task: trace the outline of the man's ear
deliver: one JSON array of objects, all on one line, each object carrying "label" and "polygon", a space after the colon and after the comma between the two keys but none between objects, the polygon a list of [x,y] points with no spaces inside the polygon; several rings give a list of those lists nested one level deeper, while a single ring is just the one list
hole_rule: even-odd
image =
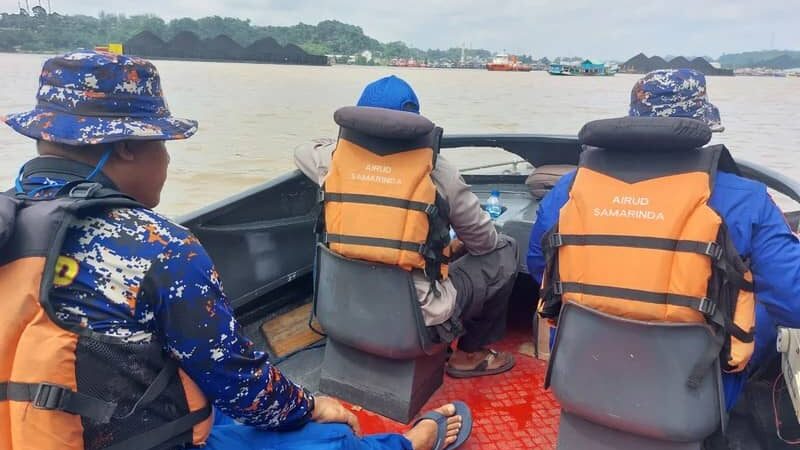
[{"label": "man's ear", "polygon": [[115,156],[121,160],[127,162],[131,162],[135,160],[135,155],[126,141],[118,142],[113,144],[114,152]]}]

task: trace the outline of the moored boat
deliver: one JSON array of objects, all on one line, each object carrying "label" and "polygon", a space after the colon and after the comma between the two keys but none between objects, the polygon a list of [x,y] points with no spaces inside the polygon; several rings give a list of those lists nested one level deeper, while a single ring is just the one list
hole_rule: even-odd
[{"label": "moored boat", "polygon": [[617,67],[608,66],[604,63],[596,62],[589,60],[585,60],[579,64],[571,63],[552,63],[548,71],[549,74],[559,76],[614,76],[617,72]]},{"label": "moored boat", "polygon": [[486,64],[486,68],[490,71],[501,71],[528,72],[532,70],[532,66],[519,62],[515,55],[499,54],[494,57],[492,62]]},{"label": "moored boat", "polygon": [[552,63],[549,68],[548,72],[550,75],[561,76],[571,76],[578,75],[579,71],[578,65],[570,64],[566,64]]}]

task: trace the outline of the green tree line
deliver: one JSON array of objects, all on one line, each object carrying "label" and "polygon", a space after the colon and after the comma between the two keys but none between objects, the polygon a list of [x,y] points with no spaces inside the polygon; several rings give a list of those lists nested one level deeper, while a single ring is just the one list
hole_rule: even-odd
[{"label": "green tree line", "polygon": [[[422,60],[448,59],[458,61],[461,55],[461,48],[442,50],[424,50],[410,47],[400,41],[383,43],[366,35],[361,27],[332,20],[326,20],[314,25],[301,23],[293,26],[257,26],[246,20],[236,18],[215,16],[197,19],[183,18],[167,21],[155,15],[132,15],[101,13],[97,16],[47,14],[43,9],[36,14],[29,15],[15,14],[1,14],[0,19],[0,51],[31,51],[36,52],[63,51],[79,48],[91,48],[113,42],[124,42],[142,31],[149,30],[166,41],[182,31],[191,31],[203,38],[212,38],[222,34],[227,35],[244,46],[264,37],[271,37],[283,45],[290,43],[300,46],[307,52],[320,55],[327,54],[351,55],[368,50],[384,59],[399,58],[414,58]],[[467,50],[467,56],[487,58],[492,54],[487,50],[472,50]]]},{"label": "green tree line", "polygon": [[762,67],[776,69],[790,69],[800,67],[800,51],[780,50],[767,50],[765,51],[756,51],[733,54],[725,54],[720,57],[719,62],[725,67],[730,68],[755,67]]}]

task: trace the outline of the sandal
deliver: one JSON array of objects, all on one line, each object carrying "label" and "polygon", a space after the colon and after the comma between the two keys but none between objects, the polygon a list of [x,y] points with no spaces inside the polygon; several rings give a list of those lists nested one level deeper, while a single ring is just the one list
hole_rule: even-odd
[{"label": "sandal", "polygon": [[509,358],[507,362],[499,367],[491,369],[489,369],[489,365],[501,354],[493,349],[488,349],[486,357],[473,369],[458,369],[448,365],[446,369],[446,373],[453,378],[466,378],[493,375],[506,372],[512,369],[515,364],[515,359],[510,353],[506,353]]},{"label": "sandal", "polygon": [[413,427],[423,420],[433,420],[437,425],[437,434],[435,443],[432,450],[453,450],[459,447],[465,443],[471,434],[473,423],[472,415],[470,409],[464,402],[458,401],[452,402],[455,408],[455,415],[461,416],[462,420],[462,425],[455,441],[445,448],[444,444],[447,434],[447,417],[435,411],[432,411],[427,413],[414,422]]}]

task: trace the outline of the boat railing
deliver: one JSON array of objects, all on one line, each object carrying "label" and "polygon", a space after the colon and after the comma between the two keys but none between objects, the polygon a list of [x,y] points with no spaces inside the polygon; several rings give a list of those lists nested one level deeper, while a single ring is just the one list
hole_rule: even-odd
[{"label": "boat railing", "polygon": [[527,161],[523,160],[514,160],[516,161],[511,161],[488,164],[459,169],[462,172],[471,172],[493,168],[508,166],[513,166],[509,174],[520,174],[519,167],[520,164],[525,164],[532,167]]}]

